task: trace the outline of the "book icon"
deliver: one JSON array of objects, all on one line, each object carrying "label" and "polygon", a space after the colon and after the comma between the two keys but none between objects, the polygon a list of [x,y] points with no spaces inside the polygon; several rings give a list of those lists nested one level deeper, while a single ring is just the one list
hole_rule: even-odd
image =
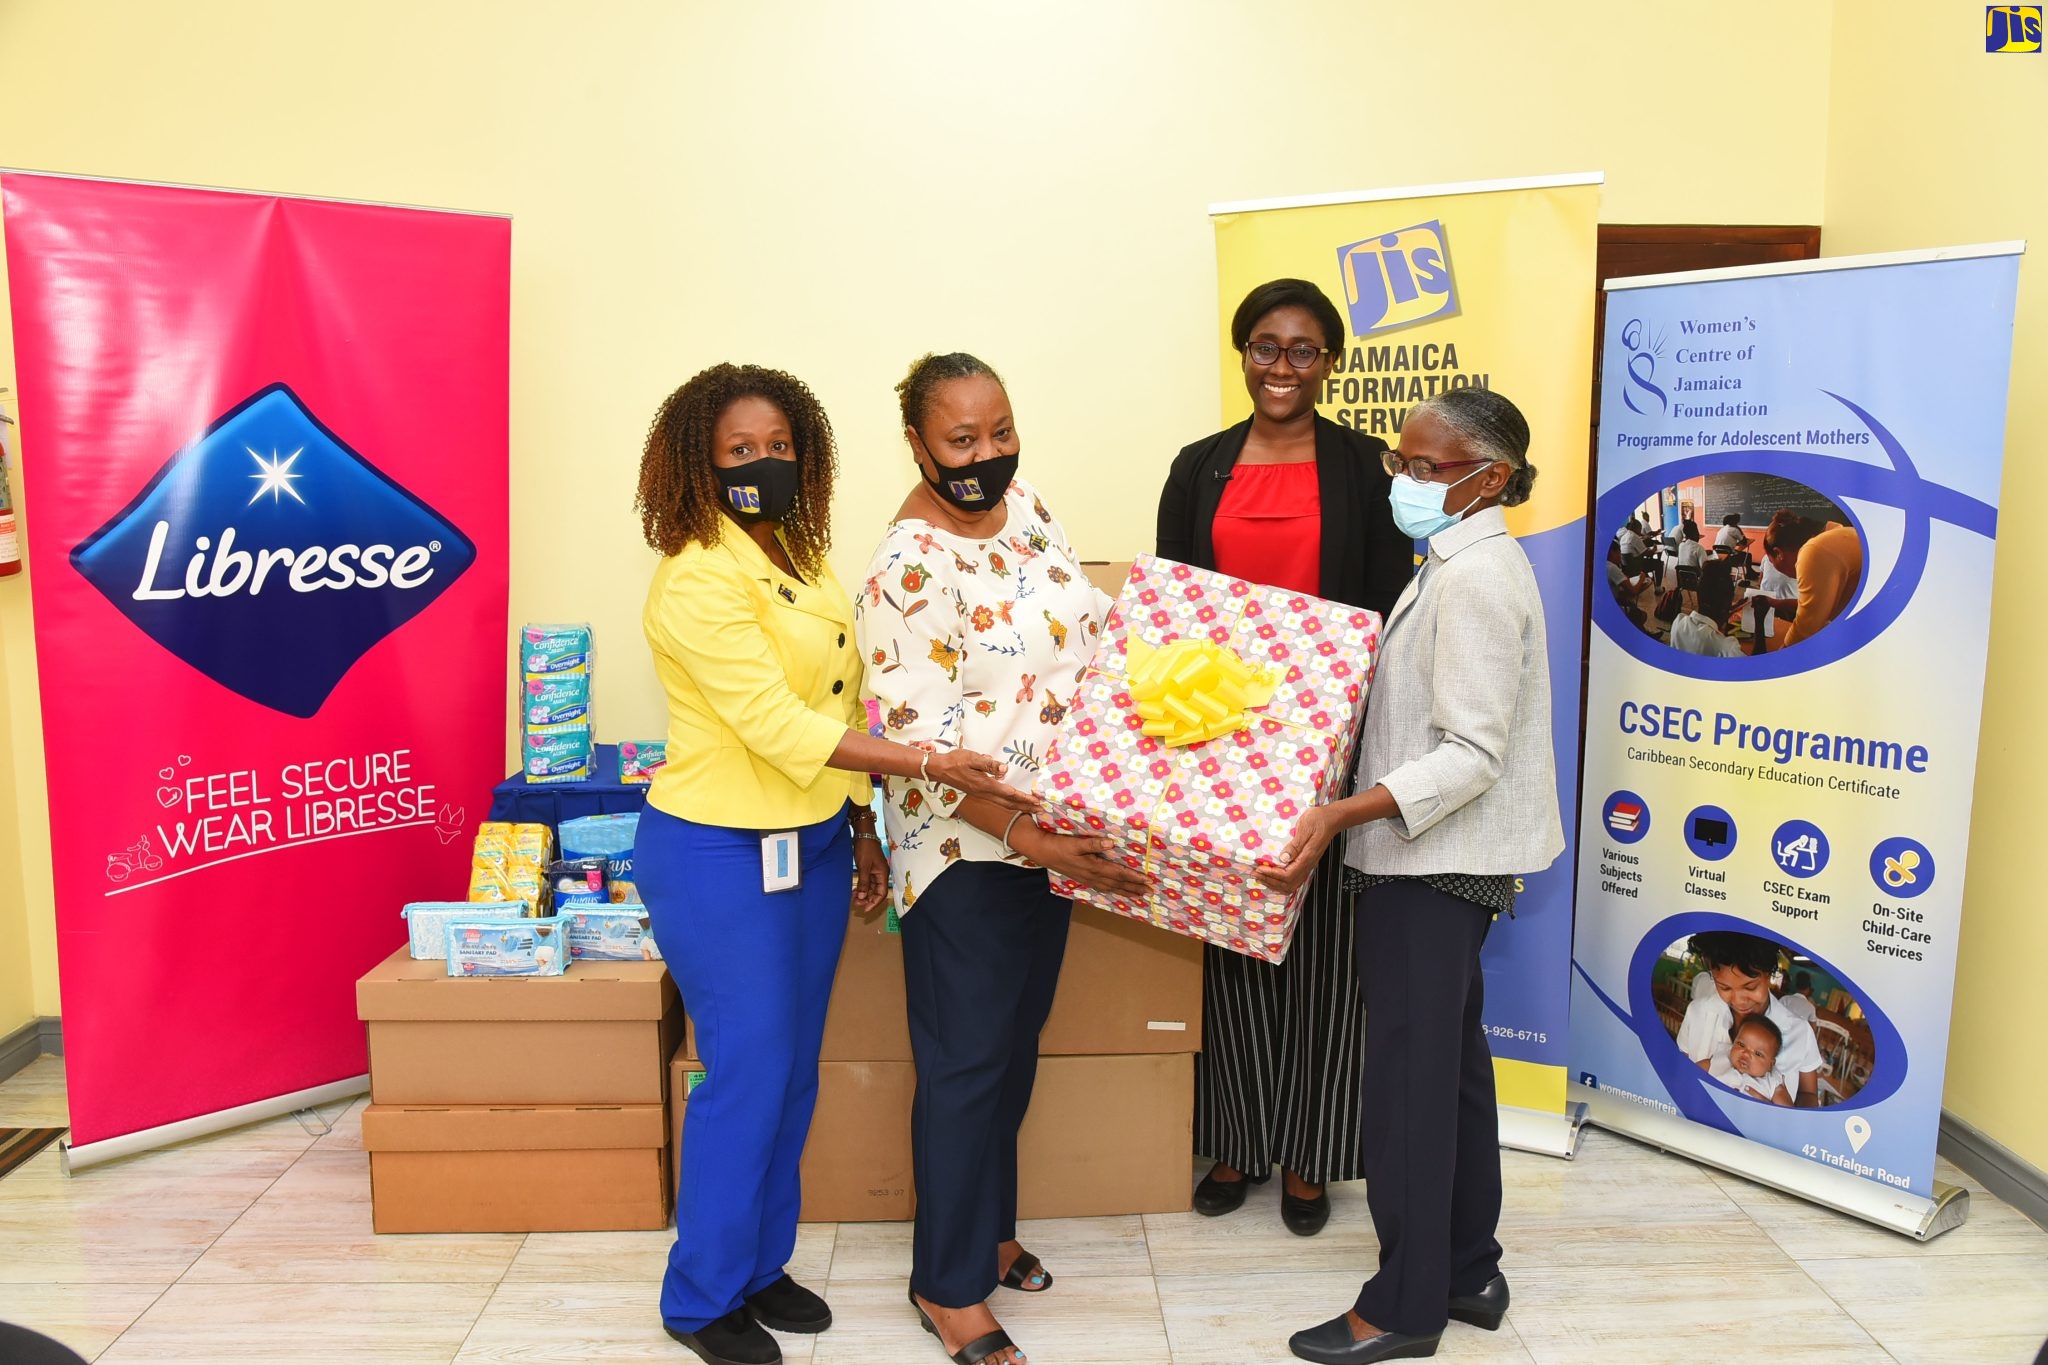
[{"label": "book icon", "polygon": [[1645,808],[1639,803],[1623,801],[1615,804],[1609,811],[1607,817],[1607,825],[1618,834],[1634,834],[1642,822]]}]

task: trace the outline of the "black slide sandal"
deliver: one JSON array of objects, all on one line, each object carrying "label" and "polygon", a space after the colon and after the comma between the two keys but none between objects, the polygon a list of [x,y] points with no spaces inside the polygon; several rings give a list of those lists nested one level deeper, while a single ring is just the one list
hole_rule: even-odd
[{"label": "black slide sandal", "polygon": [[[999,1329],[965,1344],[960,1350],[950,1353],[950,1358],[958,1365],[979,1365],[1004,1351],[1017,1351],[1020,1360],[1025,1355],[1004,1330]],[[944,1347],[943,1337],[933,1320],[918,1301],[913,1289],[908,1294],[908,1299],[925,1330],[939,1340],[943,1351]]]},{"label": "black slide sandal", "polygon": [[[1053,1285],[1053,1275],[1045,1271],[1038,1257],[1027,1251],[1022,1251],[1000,1282],[1002,1287],[1028,1293],[1042,1293]],[[1029,1286],[1033,1274],[1042,1275],[1042,1283],[1034,1287]]]}]

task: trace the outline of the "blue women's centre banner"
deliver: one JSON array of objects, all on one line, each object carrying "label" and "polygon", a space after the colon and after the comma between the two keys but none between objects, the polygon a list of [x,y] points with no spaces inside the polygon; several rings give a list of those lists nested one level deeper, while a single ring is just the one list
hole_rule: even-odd
[{"label": "blue women's centre banner", "polygon": [[[1931,1197],[1983,688],[2019,246],[2007,245],[1610,282],[1597,465],[1595,573],[1574,965],[1571,1071],[1593,1093],[1593,1120],[1682,1149],[1690,1130],[1700,1155],[1836,1202],[1863,1198],[1839,1176],[1807,1173],[1797,1159],[1880,1187],[1884,1207],[1909,1211]],[[1633,522],[1646,549],[1624,557],[1615,540]]]}]

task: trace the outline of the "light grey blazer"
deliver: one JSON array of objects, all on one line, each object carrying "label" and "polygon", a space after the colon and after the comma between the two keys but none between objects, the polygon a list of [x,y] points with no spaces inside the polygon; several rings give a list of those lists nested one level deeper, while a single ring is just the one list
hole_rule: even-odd
[{"label": "light grey blazer", "polygon": [[1472,515],[1431,540],[1428,561],[1397,602],[1384,629],[1382,650],[1369,694],[1355,774],[1357,792],[1384,784],[1399,806],[1399,816],[1353,829],[1346,851],[1346,863],[1371,875],[1526,874],[1546,868],[1563,849],[1554,765],[1545,621],[1534,573],[1497,507]]}]

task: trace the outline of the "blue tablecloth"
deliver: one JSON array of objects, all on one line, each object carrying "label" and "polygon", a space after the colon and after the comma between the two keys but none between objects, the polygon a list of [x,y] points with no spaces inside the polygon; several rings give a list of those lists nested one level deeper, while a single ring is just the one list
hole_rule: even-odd
[{"label": "blue tablecloth", "polygon": [[592,779],[580,782],[529,783],[522,774],[514,774],[494,787],[489,820],[559,825],[562,821],[592,815],[640,812],[644,806],[649,785],[621,783],[618,745],[598,744]]}]

